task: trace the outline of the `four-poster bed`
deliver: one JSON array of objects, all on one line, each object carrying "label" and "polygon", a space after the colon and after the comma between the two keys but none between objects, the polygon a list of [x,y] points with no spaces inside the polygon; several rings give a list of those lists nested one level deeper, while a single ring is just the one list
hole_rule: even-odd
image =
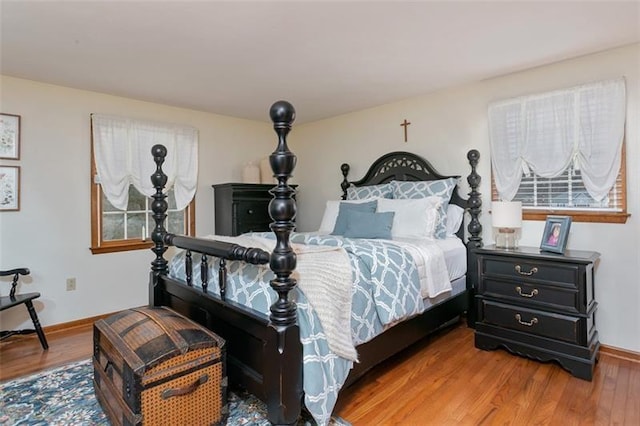
[{"label": "four-poster bed", "polygon": [[[270,252],[254,246],[250,248],[215,236],[210,239],[196,238],[168,234],[163,226],[168,205],[162,192],[167,180],[162,170],[166,149],[158,144],[152,150],[157,169],[151,178],[156,191],[152,205],[156,224],[152,236],[156,257],[152,264],[150,279],[150,305],[170,307],[217,333],[227,341],[228,375],[232,386],[240,386],[267,403],[269,420],[274,424],[294,424],[303,408],[303,397],[307,390],[303,388],[303,357],[308,359],[308,343],[301,343],[300,321],[307,322],[301,309],[310,305],[299,291],[295,276],[298,257],[292,246],[292,240],[297,243],[315,239],[293,234],[296,205],[293,197],[295,192],[287,183],[296,164],[296,157],[288,148],[286,140],[296,113],[288,102],[278,101],[271,108],[270,113],[278,139],[277,149],[270,155],[270,163],[278,182],[272,191],[274,197],[269,206],[276,247]],[[462,286],[448,297],[435,298],[429,308],[405,321],[386,326],[381,334],[356,346],[358,361],[345,371],[346,381],[334,386],[338,388],[351,384],[374,366],[466,312],[473,313],[473,268],[467,268],[468,273],[457,278]],[[411,153],[395,152],[384,156],[375,161],[363,179],[348,181],[349,165],[341,166],[343,198],[347,198],[347,188],[384,184],[393,181],[432,181],[449,178],[438,174],[427,161]],[[266,309],[248,307],[227,296],[234,292],[233,282],[226,284],[236,261],[245,262],[248,270],[268,264],[272,275],[269,284],[275,295]],[[481,245],[479,216],[481,200],[477,191],[480,179],[475,170],[479,155],[474,149],[467,156],[473,170],[467,179],[471,189],[469,200],[462,199],[454,188],[450,202],[470,212],[468,250]],[[183,275],[177,277],[174,263],[170,264],[162,255],[171,246],[184,250],[179,258]],[[316,237],[346,247],[351,243],[335,237]],[[208,282],[215,277],[220,285],[214,292]],[[464,223],[454,232],[461,240],[464,235]],[[467,252],[466,261],[471,261]],[[307,339],[304,329],[303,340]]]}]

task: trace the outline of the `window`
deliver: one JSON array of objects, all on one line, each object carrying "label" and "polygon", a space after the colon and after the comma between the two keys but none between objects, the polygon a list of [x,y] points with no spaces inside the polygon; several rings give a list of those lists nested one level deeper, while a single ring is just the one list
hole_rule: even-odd
[{"label": "window", "polygon": [[[143,240],[147,240],[152,230],[155,226],[155,222],[152,216],[152,212],[149,204],[152,198],[146,197],[140,193],[133,186],[129,186],[129,200],[127,210],[123,211],[116,209],[102,194],[102,213],[101,222],[102,226],[101,239],[107,241],[126,239],[134,239],[139,236]],[[173,190],[170,190],[167,194],[167,199],[168,204],[167,217],[164,224],[165,229],[170,233],[183,234],[188,233],[185,224],[185,216],[184,211],[177,210]]]},{"label": "window", "polygon": [[149,176],[157,170],[152,157],[152,145],[161,144],[168,150],[162,168],[167,177],[167,196],[168,208],[164,226],[169,233],[195,235],[195,193],[197,185],[197,154],[198,134],[197,129],[186,126],[137,120],[121,117],[91,114],[92,138],[91,163],[91,199],[92,233],[91,249],[93,254],[148,248],[152,246],[150,236],[155,226],[151,210],[152,196],[156,191]]},{"label": "window", "polygon": [[[626,211],[626,170],[625,151],[623,145],[622,165],[614,186],[606,197],[599,201],[594,200],[587,192],[581,177],[581,172],[571,165],[559,176],[555,178],[542,178],[535,175],[524,176],[513,201],[521,201],[523,208],[523,219],[528,220],[545,220],[548,214],[572,216],[573,222],[596,222],[625,223],[629,215]],[[492,175],[492,201],[500,200]]]},{"label": "window", "polygon": [[[155,226],[150,205],[152,198],[147,197],[137,191],[133,185],[129,186],[129,198],[126,210],[120,210],[114,207],[108,200],[101,189],[100,184],[96,182],[95,166],[92,160],[92,166],[94,170],[91,194],[92,228],[92,235],[91,252],[95,254],[151,248],[152,244],[150,236]],[[177,210],[174,192],[171,188],[167,193],[168,210],[164,226],[167,231],[174,234],[195,235],[195,198],[185,209]]]},{"label": "window", "polygon": [[491,141],[492,179],[492,200],[522,201],[523,219],[544,220],[548,214],[570,215],[576,221],[625,223],[628,216],[626,209],[626,163],[624,141],[624,126],[626,114],[626,100],[624,79],[589,84],[577,87],[497,102],[489,106],[489,122]]}]

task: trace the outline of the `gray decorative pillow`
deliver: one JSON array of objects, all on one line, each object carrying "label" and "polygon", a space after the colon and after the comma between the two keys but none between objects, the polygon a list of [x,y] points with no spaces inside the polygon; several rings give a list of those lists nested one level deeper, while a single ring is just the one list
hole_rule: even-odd
[{"label": "gray decorative pillow", "polygon": [[347,214],[354,211],[358,212],[369,213],[374,213],[377,208],[377,201],[373,200],[373,201],[355,204],[356,203],[347,203],[341,202],[339,206],[339,210],[334,229],[331,235],[343,235],[346,229],[347,225]]},{"label": "gray decorative pillow", "polygon": [[347,222],[347,226],[344,233],[344,237],[353,238],[388,239],[392,239],[391,231],[395,212],[371,213],[366,213],[355,211],[350,211],[346,214]]},{"label": "gray decorative pillow", "polygon": [[360,200],[372,198],[386,198],[390,199],[393,198],[393,187],[390,182],[385,184],[375,185],[370,185],[366,186],[356,187],[352,185],[347,188],[347,200]]},{"label": "gray decorative pillow", "polygon": [[445,179],[430,181],[392,181],[393,189],[393,198],[398,199],[409,199],[424,198],[432,196],[439,196],[443,201],[442,205],[438,208],[438,217],[436,221],[436,225],[434,237],[438,239],[442,239],[446,238],[446,210],[457,182],[457,178],[449,178]]}]

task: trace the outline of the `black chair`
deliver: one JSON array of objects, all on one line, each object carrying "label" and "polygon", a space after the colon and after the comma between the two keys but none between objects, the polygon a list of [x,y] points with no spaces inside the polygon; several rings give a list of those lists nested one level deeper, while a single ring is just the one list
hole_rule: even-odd
[{"label": "black chair", "polygon": [[48,350],[48,344],[32,301],[41,296],[38,292],[15,295],[16,291],[19,275],[27,275],[31,273],[28,268],[20,268],[4,271],[0,271],[0,277],[13,275],[13,280],[9,296],[4,296],[0,297],[0,312],[21,304],[25,304],[33,323],[35,329],[16,330],[6,331],[0,331],[0,341],[15,334],[24,334],[37,333],[41,344],[44,350]]}]

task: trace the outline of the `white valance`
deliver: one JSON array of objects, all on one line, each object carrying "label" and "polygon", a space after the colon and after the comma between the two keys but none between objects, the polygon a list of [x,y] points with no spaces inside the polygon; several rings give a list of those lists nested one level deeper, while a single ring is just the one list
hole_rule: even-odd
[{"label": "white valance", "polygon": [[198,161],[198,129],[187,126],[139,120],[115,116],[92,114],[92,125],[94,157],[99,181],[105,195],[114,207],[125,211],[127,207],[129,186],[133,185],[139,192],[147,196],[152,196],[156,192],[151,183],[150,176],[157,170],[150,149],[156,144],[163,144],[167,149],[167,156],[163,166],[163,171],[169,177],[165,191],[173,187],[178,210],[184,209],[194,197],[197,185]]},{"label": "white valance", "polygon": [[624,78],[579,86],[568,89],[496,102],[489,106],[489,126],[493,174],[496,187],[501,199],[511,201],[519,189],[522,176],[532,171],[537,175],[544,178],[556,177],[562,174],[572,162],[579,169],[586,189],[597,202],[603,199],[612,188],[619,173],[626,112],[626,95]]}]

